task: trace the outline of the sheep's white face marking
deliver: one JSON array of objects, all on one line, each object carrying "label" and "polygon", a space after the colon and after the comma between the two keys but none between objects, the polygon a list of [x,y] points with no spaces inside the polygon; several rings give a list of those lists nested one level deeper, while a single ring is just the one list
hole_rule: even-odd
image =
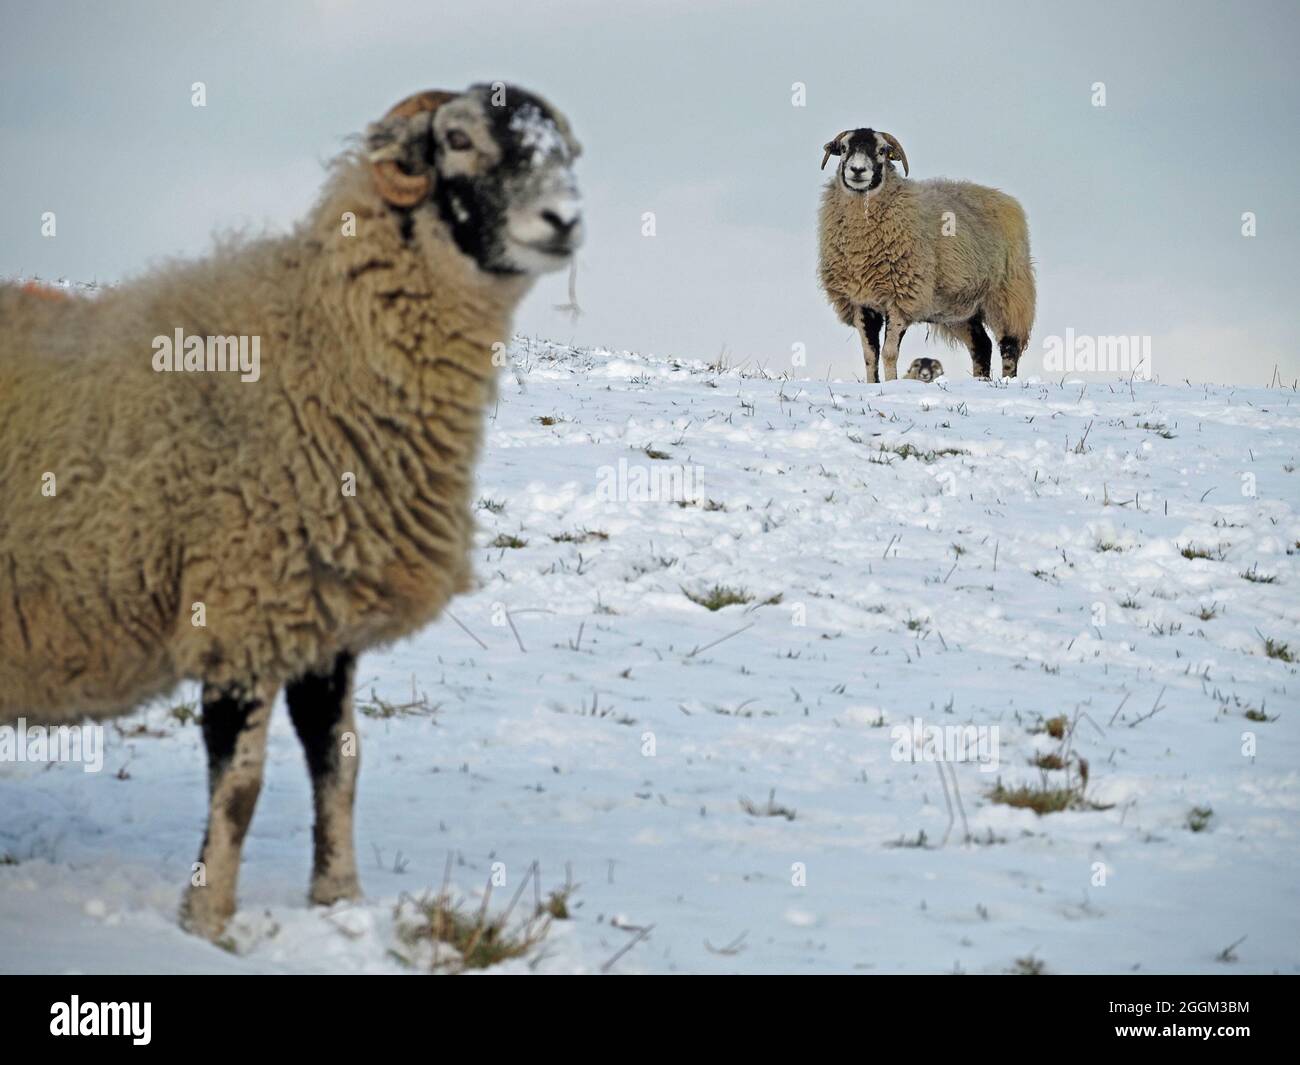
[{"label": "sheep's white face marking", "polygon": [[868,151],[858,148],[847,153],[842,159],[840,171],[841,180],[846,187],[854,191],[865,192],[871,187],[874,168],[874,160]]},{"label": "sheep's white face marking", "polygon": [[508,85],[499,107],[493,101],[500,98],[487,86],[475,86],[462,96],[440,107],[431,127],[433,162],[437,172],[433,200],[461,249],[488,272],[536,274],[564,268],[582,242],[584,236],[577,182],[572,167],[581,150],[564,117],[541,98]]}]

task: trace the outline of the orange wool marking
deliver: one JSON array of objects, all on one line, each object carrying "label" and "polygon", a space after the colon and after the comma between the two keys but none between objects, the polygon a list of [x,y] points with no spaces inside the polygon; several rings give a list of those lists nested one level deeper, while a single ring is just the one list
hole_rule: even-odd
[{"label": "orange wool marking", "polygon": [[63,301],[71,298],[64,290],[47,287],[32,280],[23,284],[21,291],[42,299],[57,301]]}]

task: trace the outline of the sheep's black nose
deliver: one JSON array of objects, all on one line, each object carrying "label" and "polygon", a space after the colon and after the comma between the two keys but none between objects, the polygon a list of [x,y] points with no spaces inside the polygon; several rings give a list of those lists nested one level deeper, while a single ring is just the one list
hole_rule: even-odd
[{"label": "sheep's black nose", "polygon": [[541,217],[555,229],[558,235],[567,236],[581,220],[581,215],[575,212],[572,217],[566,220],[554,211],[549,209],[541,212]]},{"label": "sheep's black nose", "polygon": [[854,177],[860,177],[865,173],[866,169],[865,167],[849,167],[850,171]]}]

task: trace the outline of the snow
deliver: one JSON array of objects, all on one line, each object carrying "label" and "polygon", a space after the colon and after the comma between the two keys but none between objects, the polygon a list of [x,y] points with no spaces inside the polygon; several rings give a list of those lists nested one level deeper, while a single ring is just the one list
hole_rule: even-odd
[{"label": "snow", "polygon": [[[170,699],[108,728],[101,774],[70,764],[0,763],[0,971],[400,972],[395,912],[403,896],[439,890],[451,854],[453,888],[474,907],[498,862],[490,909],[503,908],[537,860],[545,893],[573,878],[572,919],[556,921],[539,947],[493,972],[1004,972],[1031,958],[1050,972],[1300,972],[1300,720],[1294,664],[1266,654],[1266,640],[1299,653],[1300,405],[1291,391],[1084,379],[862,383],[797,380],[682,361],[520,340],[489,428],[480,475],[479,588],[418,637],[361,659],[363,756],[356,831],[367,901],[322,910],[305,904],[311,837],[309,787],[287,714],[276,711],[261,802],[245,847],[239,911],[225,950],[181,933],[174,917],[205,817],[205,763],[197,728],[169,717]],[[956,726],[984,729],[967,762],[898,761],[899,736]],[[1043,815],[990,801],[992,787],[1039,784],[1082,788],[1074,808]],[[743,591],[750,601],[712,611],[690,600],[719,584]],[[1038,770],[1030,759],[1060,754],[1068,770]],[[375,716],[374,697],[413,710]],[[1063,739],[1043,730],[1058,714],[1068,719]],[[519,548],[487,546],[502,535],[527,541]]]},{"label": "snow", "polygon": [[532,165],[537,165],[545,158],[563,153],[567,146],[563,136],[555,122],[534,104],[525,104],[517,109],[511,116],[509,126],[511,131],[519,134],[523,145],[531,150]]}]

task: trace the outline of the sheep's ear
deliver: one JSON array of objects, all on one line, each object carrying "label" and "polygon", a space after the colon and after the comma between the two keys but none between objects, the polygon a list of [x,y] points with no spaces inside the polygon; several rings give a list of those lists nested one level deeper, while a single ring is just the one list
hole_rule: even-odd
[{"label": "sheep's ear", "polygon": [[433,116],[439,106],[456,97],[453,93],[430,91],[408,97],[392,108],[382,120],[368,127],[366,137],[368,154],[376,187],[386,202],[395,207],[412,207],[427,198],[432,191],[434,180],[431,152],[431,129]]},{"label": "sheep's ear", "polygon": [[890,148],[888,158],[895,161],[901,161],[904,169],[905,176],[909,175],[909,169],[906,155],[899,141],[892,135],[882,131],[877,134],[889,144]]},{"label": "sheep's ear", "polygon": [[824,152],[821,168],[824,170],[825,166],[831,155],[840,156],[843,152],[843,138],[852,131],[850,130],[843,130],[823,146]]}]

